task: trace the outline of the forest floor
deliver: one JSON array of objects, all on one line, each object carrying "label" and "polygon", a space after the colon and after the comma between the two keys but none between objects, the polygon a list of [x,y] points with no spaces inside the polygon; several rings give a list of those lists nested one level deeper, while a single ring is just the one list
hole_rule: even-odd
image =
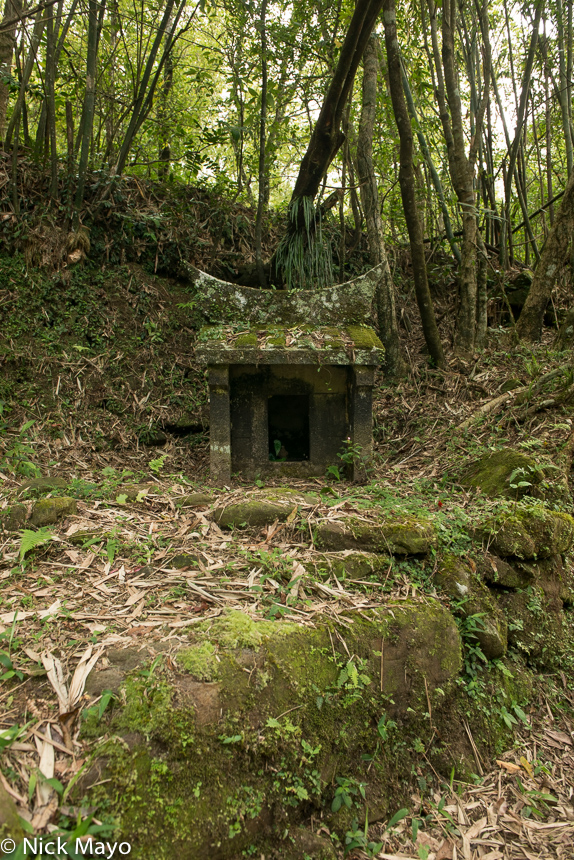
[{"label": "forest floor", "polygon": [[[137,266],[60,282],[32,272],[23,288],[17,257],[0,261],[8,276],[0,293],[0,314],[4,312],[0,401],[0,506],[34,501],[24,484],[36,475],[62,477],[77,500],[77,510],[62,529],[52,529],[44,544],[25,556],[19,534],[2,536],[0,618],[7,673],[15,672],[0,695],[1,731],[17,724],[25,728],[3,753],[7,757],[2,782],[28,813],[37,831],[54,828],[54,816],[35,821],[33,775],[42,756],[53,750],[53,773],[61,785],[60,812],[71,822],[78,810],[66,806],[66,791],[83,766],[90,750],[76,733],[46,736],[46,725],[54,725],[58,696],[42,671],[41,652],[51,652],[70,672],[106,646],[161,641],[164,649],[185,641],[185,628],[230,606],[271,617],[296,617],[301,624],[312,624],[314,613],[341,615],[347,608],[368,607],[382,591],[371,582],[314,583],[293,606],[281,555],[303,559],[313,549],[300,521],[271,526],[259,534],[229,536],[204,515],[212,505],[244,496],[246,486],[237,481],[221,495],[208,486],[208,424],[205,379],[193,356],[196,321],[185,285],[150,275]],[[410,370],[406,378],[394,383],[379,377],[375,393],[375,462],[355,485],[331,475],[295,487],[319,494],[317,503],[309,502],[305,523],[378,504],[440,513],[453,543],[460,539],[460,524],[472,517],[476,500],[457,483],[463,464],[489,449],[517,447],[556,464],[569,479],[572,452],[574,380],[571,353],[554,348],[555,330],[546,330],[543,342],[533,347],[514,345],[510,329],[491,328],[488,346],[468,365],[440,371],[429,367],[418,327],[408,319],[402,336]],[[524,724],[516,726],[515,743],[494,761],[484,761],[476,751],[476,783],[445,783],[420,760],[430,783],[412,794],[407,816],[388,830],[383,823],[372,824],[368,836],[385,844],[376,857],[421,860],[507,860],[572,857],[574,842],[574,693],[571,679],[559,673],[542,678]],[[381,589],[398,600],[421,595],[429,573],[398,564]],[[39,286],[50,319],[18,317]],[[199,540],[203,546],[199,569],[173,565],[174,552],[182,555]],[[212,498],[204,507],[182,508],[181,499],[191,492],[207,492]],[[261,562],[276,567],[277,576],[259,577]],[[446,339],[450,317],[446,306],[442,326]],[[89,280],[92,295],[80,292]],[[135,500],[125,490],[138,486]]]}]

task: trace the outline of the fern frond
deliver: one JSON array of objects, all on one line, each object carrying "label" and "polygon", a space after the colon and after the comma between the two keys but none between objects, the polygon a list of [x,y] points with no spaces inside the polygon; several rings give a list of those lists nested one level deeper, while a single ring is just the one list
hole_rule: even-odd
[{"label": "fern frond", "polygon": [[21,538],[19,552],[19,557],[20,561],[23,559],[27,552],[37,547],[45,544],[49,542],[53,539],[53,535],[48,528],[44,527],[37,530],[38,531],[33,531],[24,529],[21,534]]}]

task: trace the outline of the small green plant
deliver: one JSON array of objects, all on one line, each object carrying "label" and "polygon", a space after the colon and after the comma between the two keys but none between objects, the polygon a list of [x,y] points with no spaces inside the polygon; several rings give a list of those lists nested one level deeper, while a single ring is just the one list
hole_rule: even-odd
[{"label": "small green plant", "polygon": [[358,795],[364,800],[366,799],[365,790],[365,783],[358,783],[354,778],[336,777],[337,785],[331,806],[332,812],[337,812],[344,806],[349,809],[359,805]]},{"label": "small green plant", "polygon": [[160,455],[160,457],[150,461],[148,465],[150,470],[156,475],[160,474],[164,467],[165,461],[167,458],[167,454]]},{"label": "small green plant", "polygon": [[49,543],[53,538],[53,534],[46,526],[35,531],[25,529],[22,531],[19,550],[19,560],[22,561],[28,552],[38,547]]},{"label": "small green plant", "polygon": [[350,830],[346,832],[344,849],[345,856],[355,849],[360,848],[366,854],[368,858],[374,858],[381,850],[383,846],[382,842],[376,843],[368,840],[368,813],[365,818],[365,824],[362,830],[358,827],[357,818],[353,819]]},{"label": "small green plant", "polygon": [[29,441],[29,431],[35,422],[31,420],[25,423],[20,430],[16,438],[8,446],[0,463],[0,469],[6,471],[27,477],[39,477],[41,473],[39,468],[32,462],[31,458],[34,453],[33,448]]}]

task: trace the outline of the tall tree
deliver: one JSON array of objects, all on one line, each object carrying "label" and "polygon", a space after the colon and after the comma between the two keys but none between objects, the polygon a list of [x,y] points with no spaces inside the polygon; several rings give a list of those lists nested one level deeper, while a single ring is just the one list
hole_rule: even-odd
[{"label": "tall tree", "polygon": [[[289,206],[287,233],[276,252],[271,271],[280,282],[287,281],[288,286],[293,286],[291,261],[298,260],[297,275],[304,280],[309,255],[316,223],[314,201],[324,176],[343,142],[344,136],[341,131],[341,123],[345,106],[351,92],[356,72],[382,6],[383,0],[358,0],[344,40],[336,67],[322,105],[320,113],[311,135],[310,141],[301,163]],[[321,271],[316,269],[310,274],[321,280]]]},{"label": "tall tree", "polygon": [[377,35],[371,35],[364,52],[363,65],[362,104],[357,145],[357,172],[363,209],[366,221],[370,260],[373,266],[382,264],[383,271],[376,290],[376,299],[379,335],[385,347],[385,368],[388,375],[394,377],[402,375],[404,371],[404,363],[401,353],[395,303],[395,289],[386,253],[383,225],[381,216],[377,184],[373,162],[373,140],[377,103],[377,89],[379,41]]},{"label": "tall tree", "polygon": [[8,79],[10,78],[14,51],[16,30],[19,16],[22,10],[22,0],[5,0],[4,14],[2,22],[6,27],[0,30],[0,143],[3,139],[9,95],[9,86]]},{"label": "tall tree", "polygon": [[517,325],[517,333],[522,339],[533,342],[540,339],[541,335],[544,313],[552,292],[558,274],[567,257],[570,243],[574,234],[574,170],[570,175],[562,200],[534,273],[534,277]]},{"label": "tall tree", "polygon": [[417,205],[413,156],[413,137],[411,124],[403,89],[401,62],[396,23],[396,12],[394,0],[383,0],[383,15],[389,86],[395,119],[399,133],[400,145],[400,159],[399,180],[405,218],[409,235],[416,298],[421,318],[425,340],[430,356],[438,367],[446,366],[428,283],[424,246],[424,235]]}]

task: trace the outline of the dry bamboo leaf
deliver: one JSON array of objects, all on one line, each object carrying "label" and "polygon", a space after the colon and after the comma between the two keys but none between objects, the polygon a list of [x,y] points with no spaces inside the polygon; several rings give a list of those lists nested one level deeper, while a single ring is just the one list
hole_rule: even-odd
[{"label": "dry bamboo leaf", "polygon": [[[40,757],[39,766],[40,773],[47,779],[52,779],[54,775],[55,758],[54,747],[46,741],[51,739],[51,728],[48,722],[45,730],[46,740],[41,740],[39,733],[34,736],[38,753]],[[54,789],[40,778],[37,783],[36,788],[37,807],[46,807],[50,802],[55,793]]]},{"label": "dry bamboo leaf", "polygon": [[506,770],[511,773],[515,773],[520,771],[520,766],[512,762],[507,762],[500,760],[496,760],[496,763],[502,768]]},{"label": "dry bamboo leaf", "polygon": [[101,648],[94,654],[91,646],[89,646],[82,656],[72,678],[68,695],[68,705],[67,712],[72,711],[76,706],[83,693],[86,680],[89,674],[102,654],[105,649]]},{"label": "dry bamboo leaf", "polygon": [[48,679],[50,682],[58,697],[60,713],[64,713],[68,710],[68,692],[64,680],[63,668],[59,660],[53,656],[50,652],[46,651],[41,654],[42,662],[47,672]]}]

